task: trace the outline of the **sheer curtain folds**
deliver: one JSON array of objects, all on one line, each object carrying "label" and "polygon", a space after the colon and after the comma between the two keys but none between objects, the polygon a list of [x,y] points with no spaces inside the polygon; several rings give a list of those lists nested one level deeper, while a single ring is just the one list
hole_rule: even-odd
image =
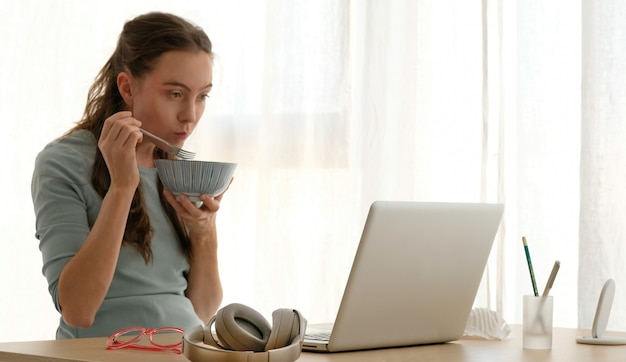
[{"label": "sheer curtain folds", "polygon": [[616,283],[616,292],[608,328],[624,330],[626,326],[626,270],[623,260],[626,250],[626,227],[623,220],[626,215],[626,201],[624,188],[626,172],[622,164],[626,158],[626,124],[624,120],[626,113],[626,26],[623,21],[626,14],[626,3],[619,1],[598,2],[583,0],[582,37],[582,97],[581,114],[580,231],[579,247],[580,253],[580,266],[578,279],[579,291],[579,325],[590,326],[594,316],[598,296],[605,280],[612,277]]},{"label": "sheer curtain folds", "polygon": [[280,306],[300,309],[312,323],[328,321],[336,313],[369,205],[376,199],[435,201],[505,202],[505,215],[475,304],[499,311],[508,323],[520,323],[522,294],[533,293],[520,237],[528,238],[539,285],[542,289],[555,259],[563,263],[554,287],[556,326],[590,327],[600,288],[607,277],[616,279],[617,295],[608,329],[626,329],[624,306],[626,276],[622,267],[624,196],[620,188],[626,176],[619,165],[623,155],[623,62],[626,48],[622,1],[407,0],[311,1],[272,0],[200,1],[6,1],[0,2],[0,35],[4,49],[0,54],[0,114],[5,123],[2,142],[14,151],[2,160],[3,176],[0,181],[6,195],[2,228],[0,323],[9,327],[0,331],[0,341],[53,338],[58,316],[48,295],[36,242],[29,186],[35,155],[45,144],[71,127],[81,117],[88,87],[114,47],[123,22],[141,13],[157,10],[174,12],[203,26],[213,41],[215,50],[214,85],[205,116],[185,147],[198,153],[198,159],[239,162],[234,181],[223,201],[219,217],[220,263],[226,303],[241,302],[269,315]]}]

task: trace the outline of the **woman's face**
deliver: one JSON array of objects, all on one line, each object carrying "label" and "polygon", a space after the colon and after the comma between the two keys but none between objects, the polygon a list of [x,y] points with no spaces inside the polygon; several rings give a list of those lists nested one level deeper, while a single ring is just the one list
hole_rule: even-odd
[{"label": "woman's face", "polygon": [[205,103],[212,86],[212,61],[210,55],[203,51],[170,51],[160,56],[157,60],[152,71],[132,83],[132,104],[129,104],[133,117],[142,122],[142,127],[171,143],[180,147],[195,128],[205,109]]}]

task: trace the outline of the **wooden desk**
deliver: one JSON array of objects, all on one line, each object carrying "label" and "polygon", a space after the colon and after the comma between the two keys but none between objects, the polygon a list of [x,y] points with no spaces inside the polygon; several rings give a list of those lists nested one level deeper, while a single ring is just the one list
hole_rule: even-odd
[{"label": "wooden desk", "polygon": [[[575,340],[577,336],[590,334],[588,330],[555,328],[553,338],[553,346],[551,350],[526,350],[522,348],[520,326],[513,326],[513,330],[505,341],[490,341],[474,338],[464,338],[456,342],[434,345],[330,354],[302,353],[299,362],[376,361],[395,362],[416,361],[477,362],[501,361],[514,362],[522,361],[543,362],[554,362],[558,361],[577,362],[601,361],[608,362],[626,361],[626,346],[598,346],[577,344]],[[186,362],[185,356],[169,352],[149,352],[134,350],[105,350],[106,338],[92,338],[71,340],[0,343],[0,361],[25,361],[29,362],[48,361],[123,361]],[[605,334],[626,337],[626,333],[607,333]]]}]

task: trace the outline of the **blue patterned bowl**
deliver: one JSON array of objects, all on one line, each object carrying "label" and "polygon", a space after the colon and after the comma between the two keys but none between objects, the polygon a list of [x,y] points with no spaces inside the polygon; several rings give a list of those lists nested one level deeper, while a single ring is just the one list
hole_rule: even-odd
[{"label": "blue patterned bowl", "polygon": [[210,196],[217,196],[226,190],[229,184],[237,165],[236,163],[230,163],[206,161],[184,160],[171,160],[159,159],[155,161],[159,178],[165,187],[175,195],[185,194],[191,201],[199,201],[200,194],[206,194]]}]

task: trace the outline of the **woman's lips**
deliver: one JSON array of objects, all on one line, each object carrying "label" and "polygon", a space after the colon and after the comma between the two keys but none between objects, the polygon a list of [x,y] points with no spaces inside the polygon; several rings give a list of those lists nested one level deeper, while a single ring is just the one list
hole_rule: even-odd
[{"label": "woman's lips", "polygon": [[187,139],[189,135],[187,132],[176,132],[174,134],[178,140],[179,140],[183,141]]}]

